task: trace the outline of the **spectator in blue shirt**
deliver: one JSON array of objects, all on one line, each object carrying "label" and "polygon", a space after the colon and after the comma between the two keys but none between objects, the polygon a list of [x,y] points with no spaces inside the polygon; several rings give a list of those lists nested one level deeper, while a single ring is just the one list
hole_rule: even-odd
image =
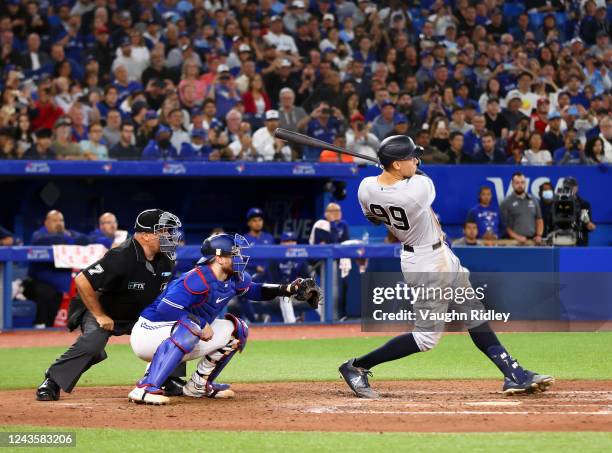
[{"label": "spectator in blue shirt", "polygon": [[499,232],[499,213],[497,208],[492,206],[492,190],[487,186],[482,186],[480,190],[478,204],[471,208],[468,212],[466,221],[475,222],[478,228],[478,238],[494,240],[498,238]]},{"label": "spectator in blue shirt", "polygon": [[[311,119],[307,126],[307,135],[332,144],[337,134],[339,134],[343,123],[342,113],[336,108],[332,108],[327,102],[321,101],[310,115]],[[321,150],[321,148],[305,147],[303,158],[308,161],[318,161]]]},{"label": "spectator in blue shirt", "polygon": [[177,157],[178,160],[209,160],[209,156],[212,150],[209,143],[206,142],[207,137],[206,130],[199,128],[194,128],[191,132],[191,142],[182,143],[179,154]]},{"label": "spectator in blue shirt", "polygon": [[581,88],[581,83],[580,79],[576,74],[572,74],[569,78],[566,91],[570,97],[570,101],[571,105],[582,105],[585,109],[589,108],[590,103],[587,97]]},{"label": "spectator in blue shirt", "polygon": [[381,113],[382,105],[384,101],[390,99],[389,91],[385,88],[376,91],[374,95],[374,99],[375,101],[372,106],[367,110],[365,117],[367,123],[372,122]]},{"label": "spectator in blue shirt", "polygon": [[[52,262],[34,262],[29,265],[28,277],[24,283],[24,296],[37,303],[37,311],[35,321],[36,328],[52,327],[64,293],[70,291],[72,269],[56,269]],[[85,245],[89,242],[87,237],[78,232],[66,229],[63,214],[59,211],[53,210],[48,212],[45,218],[44,225],[33,233],[30,245],[47,246],[63,244],[78,245]]]},{"label": "spectator in blue shirt", "polygon": [[99,217],[98,224],[98,228],[92,231],[89,235],[89,242],[93,244],[103,244],[107,249],[111,249],[115,245],[115,237],[118,227],[118,223],[115,215],[109,212],[106,212]]},{"label": "spectator in blue shirt", "polygon": [[570,128],[566,130],[564,138],[564,146],[553,151],[553,160],[556,165],[578,164],[582,163],[582,157],[579,148],[580,144],[577,138],[577,130],[574,128]]},{"label": "spectator in blue shirt", "polygon": [[235,84],[235,81],[230,72],[229,66],[225,64],[220,64],[217,69],[217,76],[215,82],[209,89],[208,96],[215,100],[217,117],[224,117],[237,103],[241,101],[241,98]]},{"label": "spectator in blue shirt", "polygon": [[177,155],[177,151],[172,145],[170,139],[172,132],[167,126],[160,125],[155,135],[155,138],[150,140],[143,151],[142,160],[163,160],[175,158]]},{"label": "spectator in blue shirt", "polygon": [[481,137],[482,148],[473,157],[473,162],[485,164],[505,164],[507,160],[507,154],[499,148],[496,143],[496,138],[494,133],[490,131],[486,131]]},{"label": "spectator in blue shirt", "polygon": [[125,99],[131,94],[137,91],[142,91],[143,87],[141,83],[137,81],[130,81],[128,72],[127,68],[123,65],[118,65],[114,68],[114,72],[115,80],[113,86],[117,89],[118,97],[118,102],[121,103]]},{"label": "spectator in blue shirt", "polygon": [[392,100],[386,99],[382,104],[381,114],[378,116],[376,118],[372,124],[371,132],[381,141],[385,139],[389,133],[393,130],[394,126],[395,114],[395,105]]},{"label": "spectator in blue shirt", "polygon": [[99,112],[102,119],[106,119],[109,111],[114,110],[119,108],[119,96],[118,91],[116,87],[112,85],[107,85],[104,90],[104,97],[102,101],[98,102],[96,106]]},{"label": "spectator in blue shirt", "polygon": [[483,115],[479,114],[474,116],[472,123],[473,123],[473,129],[464,134],[464,141],[463,154],[472,157],[478,154],[482,148],[482,139],[485,129],[486,121]]}]

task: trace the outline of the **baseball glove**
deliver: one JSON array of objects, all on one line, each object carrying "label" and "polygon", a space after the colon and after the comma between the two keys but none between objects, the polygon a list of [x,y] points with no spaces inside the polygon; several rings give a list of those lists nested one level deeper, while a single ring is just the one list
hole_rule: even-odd
[{"label": "baseball glove", "polygon": [[294,295],[296,300],[305,301],[309,304],[311,308],[316,309],[319,305],[321,298],[321,289],[312,278],[305,279],[299,279],[293,282],[291,286],[296,287]]}]

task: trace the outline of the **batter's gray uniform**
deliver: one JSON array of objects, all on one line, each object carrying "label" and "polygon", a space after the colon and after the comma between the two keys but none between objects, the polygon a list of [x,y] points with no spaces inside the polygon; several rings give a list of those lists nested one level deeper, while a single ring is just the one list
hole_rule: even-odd
[{"label": "batter's gray uniform", "polygon": [[[419,298],[413,305],[416,317],[414,335],[415,340],[421,351],[429,350],[437,344],[444,329],[444,320],[431,320],[431,315],[448,313],[450,303],[455,311],[469,314],[474,310],[484,310],[482,303],[476,297],[459,304],[441,296],[437,289],[443,290],[464,291],[471,287],[468,271],[443,240],[443,231],[431,207],[436,194],[433,182],[429,177],[422,175],[416,175],[391,185],[380,185],[377,176],[367,177],[361,182],[358,193],[358,198],[365,217],[377,220],[385,224],[387,228],[403,245],[401,256],[401,267],[406,283],[413,287],[422,285],[426,288],[432,288],[427,297]],[[468,330],[479,325],[484,321],[470,320],[465,323]]]}]

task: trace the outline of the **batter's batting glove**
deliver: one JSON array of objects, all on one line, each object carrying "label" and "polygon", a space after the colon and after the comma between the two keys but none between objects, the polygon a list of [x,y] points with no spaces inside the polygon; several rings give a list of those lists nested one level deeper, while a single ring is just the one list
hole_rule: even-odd
[{"label": "batter's batting glove", "polygon": [[292,295],[294,295],[296,300],[305,301],[309,304],[311,308],[316,309],[319,305],[321,298],[321,289],[312,278],[308,278],[304,279],[301,278],[297,279],[289,285],[289,289]]}]

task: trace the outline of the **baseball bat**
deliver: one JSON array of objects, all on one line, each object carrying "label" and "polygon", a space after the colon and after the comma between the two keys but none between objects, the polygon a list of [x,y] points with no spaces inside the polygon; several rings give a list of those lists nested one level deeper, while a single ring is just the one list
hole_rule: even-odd
[{"label": "baseball bat", "polygon": [[274,136],[282,140],[306,146],[315,147],[326,149],[340,153],[349,155],[373,162],[379,164],[378,159],[359,153],[351,151],[303,134],[281,128],[277,128],[274,132]]}]

